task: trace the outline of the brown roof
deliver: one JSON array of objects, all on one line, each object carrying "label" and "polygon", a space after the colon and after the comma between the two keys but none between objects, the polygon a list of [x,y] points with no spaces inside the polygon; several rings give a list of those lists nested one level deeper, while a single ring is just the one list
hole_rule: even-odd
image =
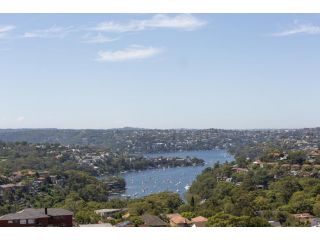
[{"label": "brown roof", "polygon": [[193,218],[190,220],[194,223],[197,223],[206,222],[209,220],[207,218],[200,216]]},{"label": "brown roof", "polygon": [[15,184],[3,184],[5,185],[0,185],[0,188],[5,189],[7,189],[12,188],[16,186]]},{"label": "brown roof", "polygon": [[282,164],[281,167],[290,167],[290,164]]},{"label": "brown roof", "polygon": [[5,215],[0,217],[0,220],[9,220],[32,219],[44,218],[48,218],[50,217],[46,215],[36,211],[28,211],[28,209],[27,209],[20,211],[20,212],[8,214]]},{"label": "brown roof", "polygon": [[28,219],[43,218],[47,218],[51,216],[61,216],[72,215],[74,214],[70,211],[64,209],[58,208],[48,208],[47,210],[47,214],[45,214],[45,209],[36,209],[28,208],[19,212],[5,215],[0,217],[0,220],[11,220]]},{"label": "brown roof", "polygon": [[309,218],[313,218],[314,216],[309,213],[300,213],[296,214],[293,214],[294,217],[298,219]]},{"label": "brown roof", "polygon": [[232,168],[232,170],[242,172],[248,172],[248,169],[244,168],[238,168],[234,167],[236,168]]},{"label": "brown roof", "polygon": [[176,224],[189,224],[191,223],[188,219],[183,217],[180,215],[176,216],[175,216],[170,219],[170,221]]},{"label": "brown roof", "polygon": [[170,219],[177,216],[182,216],[178,213],[174,213],[172,214],[167,214],[166,217]]},{"label": "brown roof", "polygon": [[298,164],[293,164],[290,166],[295,167],[302,167]]},{"label": "brown roof", "polygon": [[158,217],[153,215],[145,214],[141,216],[142,220],[144,221],[145,225],[150,226],[154,226],[152,227],[159,226],[167,226],[167,223],[163,221]]}]

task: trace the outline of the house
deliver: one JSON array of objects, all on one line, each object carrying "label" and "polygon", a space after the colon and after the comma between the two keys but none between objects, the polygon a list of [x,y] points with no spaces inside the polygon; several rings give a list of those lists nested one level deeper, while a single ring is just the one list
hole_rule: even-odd
[{"label": "house", "polygon": [[16,184],[12,184],[12,183],[0,185],[0,195],[3,195],[4,192],[9,192],[14,191],[19,188],[20,188],[20,189],[24,187],[24,185],[20,182]]},{"label": "house", "polygon": [[268,162],[264,164],[268,165],[266,166],[274,167],[278,166],[278,163],[276,162]]},{"label": "house", "polygon": [[268,222],[271,226],[272,227],[281,227],[281,223],[278,221],[268,221]]},{"label": "house", "polygon": [[40,177],[46,178],[49,177],[49,172],[47,171],[39,171],[38,173]]},{"label": "house", "polygon": [[100,216],[103,217],[107,217],[112,216],[117,213],[121,213],[125,210],[123,209],[98,209],[100,210],[95,210],[95,213]]},{"label": "house", "polygon": [[300,170],[301,169],[301,165],[297,164],[292,164],[291,166],[291,170]]},{"label": "house", "polygon": [[127,221],[123,221],[125,222],[121,222],[115,225],[117,227],[132,227],[135,226],[131,223],[133,222]]},{"label": "house", "polygon": [[188,227],[191,223],[191,221],[187,220],[189,219],[183,217],[179,214],[168,214],[167,217],[168,218],[170,222],[170,226],[175,227]]},{"label": "house", "polygon": [[21,172],[22,171],[16,171],[18,172],[13,172],[12,177],[11,175],[9,179],[12,181],[20,181],[21,180],[23,176]]},{"label": "house", "polygon": [[149,227],[167,227],[168,224],[162,220],[158,217],[154,215],[146,214],[145,214],[141,216],[141,218],[144,222],[144,225],[142,226]]},{"label": "house", "polygon": [[247,173],[248,171],[248,169],[244,168],[240,168],[236,167],[231,169],[233,170],[233,171],[237,173]]},{"label": "house", "polygon": [[253,164],[259,166],[261,168],[265,167],[264,166],[263,162],[261,160],[257,160],[253,162]]},{"label": "house", "polygon": [[289,164],[282,164],[280,167],[283,169],[290,169],[291,165]]},{"label": "house", "polygon": [[36,172],[31,170],[29,170],[26,175],[30,177],[32,177],[36,176]]},{"label": "house", "polygon": [[225,181],[226,182],[232,183],[233,179],[234,178],[226,178]]},{"label": "house", "polygon": [[79,227],[111,227],[113,226],[109,223],[103,223],[99,224],[80,224]]},{"label": "house", "polygon": [[316,150],[315,150],[311,152],[309,156],[312,158],[320,158],[320,149]]},{"label": "house", "polygon": [[311,227],[320,227],[320,218],[314,218],[312,220],[311,218],[310,224],[311,222]]},{"label": "house", "polygon": [[196,217],[191,219],[192,225],[192,226],[199,227],[205,227],[207,222],[208,222],[208,219],[204,217],[200,216]]},{"label": "house", "polygon": [[32,227],[36,226],[43,227],[53,226],[58,227],[72,227],[73,225],[72,219],[73,213],[67,210],[59,208],[50,208],[38,209],[28,208],[16,213],[8,214],[0,217],[0,227]]},{"label": "house", "polygon": [[311,223],[313,221],[311,220],[315,218],[315,217],[309,213],[300,213],[298,214],[293,214],[293,217],[297,220],[302,223],[309,223],[307,222]]}]

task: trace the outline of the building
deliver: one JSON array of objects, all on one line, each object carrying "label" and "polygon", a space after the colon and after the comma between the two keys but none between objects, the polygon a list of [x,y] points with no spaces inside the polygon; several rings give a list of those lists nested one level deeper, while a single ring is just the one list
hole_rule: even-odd
[{"label": "building", "polygon": [[4,194],[4,192],[12,192],[19,188],[20,188],[20,189],[24,187],[24,185],[20,182],[16,184],[12,184],[12,183],[0,185],[0,196]]},{"label": "building", "polygon": [[16,213],[8,214],[0,217],[0,227],[52,227],[72,227],[73,225],[72,219],[73,213],[67,210],[58,208],[50,208],[38,209],[28,208]]},{"label": "building", "polygon": [[268,221],[268,223],[269,223],[271,227],[281,227],[281,223],[278,221]]},{"label": "building", "polygon": [[248,171],[248,169],[244,168],[235,167],[231,169],[233,170],[231,171],[234,171],[236,173],[247,173]]},{"label": "building", "polygon": [[103,217],[108,217],[112,216],[117,213],[121,213],[125,211],[124,209],[98,209],[100,210],[95,210],[95,213],[100,216]]},{"label": "building", "polygon": [[191,221],[186,218],[183,217],[179,214],[168,214],[167,217],[168,218],[170,222],[170,226],[175,227],[188,227],[191,223]]},{"label": "building", "polygon": [[191,219],[192,225],[192,226],[199,227],[205,227],[207,222],[208,222],[208,219],[204,217],[200,216],[196,217]]},{"label": "building", "polygon": [[300,213],[298,214],[293,214],[293,217],[297,220],[302,223],[311,223],[312,221],[315,217],[309,213]]},{"label": "building", "polygon": [[80,224],[79,227],[111,227],[113,226],[109,223],[103,223],[99,224]]},{"label": "building", "polygon": [[158,217],[153,215],[145,214],[141,216],[141,218],[144,222],[144,227],[167,227],[168,225],[167,223],[162,220]]},{"label": "building", "polygon": [[123,221],[125,222],[121,222],[115,225],[115,227],[134,227],[134,226],[131,221]]}]

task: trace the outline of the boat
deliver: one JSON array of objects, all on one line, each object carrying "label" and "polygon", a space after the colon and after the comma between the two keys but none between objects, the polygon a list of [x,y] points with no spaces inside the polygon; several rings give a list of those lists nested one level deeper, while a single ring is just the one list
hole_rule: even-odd
[{"label": "boat", "polygon": [[188,191],[190,189],[190,185],[187,184],[184,188],[186,188],[184,189]]}]

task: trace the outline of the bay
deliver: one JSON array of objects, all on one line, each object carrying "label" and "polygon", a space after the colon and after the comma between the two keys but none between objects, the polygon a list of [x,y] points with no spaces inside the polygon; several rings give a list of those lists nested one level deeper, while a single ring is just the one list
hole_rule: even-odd
[{"label": "bay", "polygon": [[232,161],[234,157],[223,150],[215,149],[214,150],[202,151],[181,151],[164,153],[148,154],[143,155],[147,158],[152,158],[161,156],[168,157],[195,157],[205,160],[205,166],[184,167],[153,169],[136,172],[129,172],[122,175],[125,179],[126,183],[126,190],[123,196],[127,196],[131,198],[137,198],[152,194],[166,191],[177,192],[184,199],[186,191],[195,179],[205,168],[213,166],[218,161],[221,163],[228,161]]}]

